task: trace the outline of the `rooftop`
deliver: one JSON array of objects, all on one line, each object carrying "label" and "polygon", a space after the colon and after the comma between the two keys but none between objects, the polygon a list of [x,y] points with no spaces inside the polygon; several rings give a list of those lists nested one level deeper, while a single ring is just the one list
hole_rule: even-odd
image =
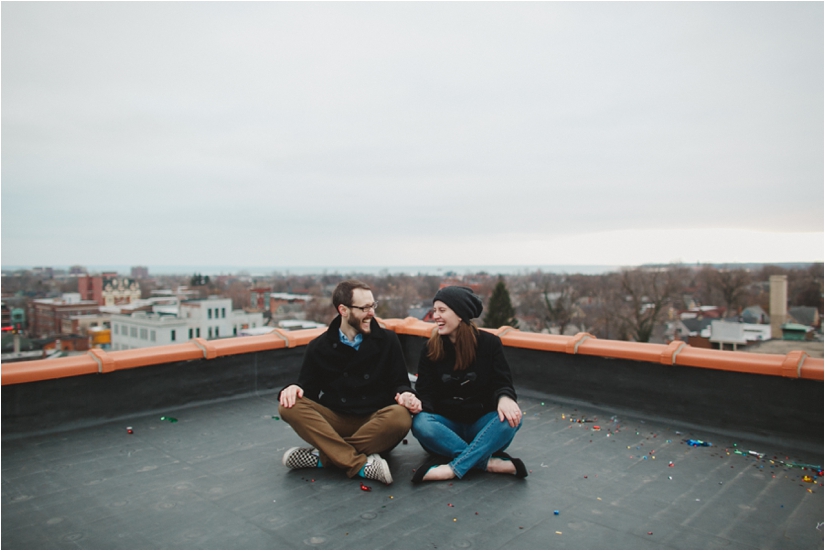
[{"label": "rooftop", "polygon": [[[336,470],[289,471],[279,463],[284,450],[302,442],[277,415],[277,391],[297,375],[305,344],[321,330],[307,330],[106,353],[97,350],[85,356],[3,366],[2,548],[247,548],[473,548],[488,549],[525,548],[823,548],[822,436],[822,361],[797,353],[763,355],[608,341],[590,338],[531,334],[499,329],[517,384],[525,423],[508,451],[524,460],[531,473],[526,480],[477,472],[460,481],[410,485],[411,473],[426,456],[412,435],[387,456],[396,482],[389,486],[370,482],[368,492]],[[411,319],[382,321],[400,334],[411,369],[431,325]],[[689,446],[688,440],[701,440],[710,446]]]}]

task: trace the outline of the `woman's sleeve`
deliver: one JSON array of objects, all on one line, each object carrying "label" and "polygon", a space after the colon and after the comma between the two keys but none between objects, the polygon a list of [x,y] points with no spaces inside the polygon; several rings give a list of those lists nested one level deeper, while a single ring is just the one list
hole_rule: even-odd
[{"label": "woman's sleeve", "polygon": [[513,382],[509,364],[504,354],[503,346],[499,337],[495,336],[492,344],[491,355],[493,375],[492,373],[492,380],[493,396],[496,402],[503,396],[507,396],[517,401],[517,396],[513,386]]},{"label": "woman's sleeve", "polygon": [[430,413],[434,413],[435,396],[436,386],[438,383],[435,372],[435,366],[427,357],[428,350],[426,344],[422,349],[418,365],[417,380],[415,386],[415,390],[418,397],[422,403],[422,410]]}]

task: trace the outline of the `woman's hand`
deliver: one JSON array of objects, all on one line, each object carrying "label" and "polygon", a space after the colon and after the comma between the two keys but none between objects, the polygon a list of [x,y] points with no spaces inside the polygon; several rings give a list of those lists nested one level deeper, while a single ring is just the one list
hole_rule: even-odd
[{"label": "woman's hand", "polygon": [[406,408],[414,415],[422,411],[422,406],[420,401],[412,392],[405,392],[395,395],[395,401],[400,405]]},{"label": "woman's hand", "polygon": [[522,413],[519,406],[516,401],[507,396],[501,396],[499,399],[497,409],[499,418],[502,422],[506,419],[511,427],[516,427],[521,421]]}]

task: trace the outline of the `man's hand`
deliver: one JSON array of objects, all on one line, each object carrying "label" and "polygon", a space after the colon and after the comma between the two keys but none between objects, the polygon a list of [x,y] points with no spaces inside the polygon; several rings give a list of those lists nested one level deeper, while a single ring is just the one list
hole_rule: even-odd
[{"label": "man's hand", "polygon": [[507,396],[501,396],[499,400],[497,409],[499,418],[502,422],[506,419],[511,427],[516,427],[520,422],[522,417],[522,413],[516,401]]},{"label": "man's hand", "polygon": [[302,398],[304,395],[303,389],[297,385],[290,385],[281,391],[279,401],[282,406],[286,408],[290,408],[294,406],[298,398]]},{"label": "man's hand", "polygon": [[416,414],[422,411],[422,406],[420,401],[413,393],[409,392],[405,392],[395,395],[395,400],[398,404],[403,406],[407,409],[413,414]]}]

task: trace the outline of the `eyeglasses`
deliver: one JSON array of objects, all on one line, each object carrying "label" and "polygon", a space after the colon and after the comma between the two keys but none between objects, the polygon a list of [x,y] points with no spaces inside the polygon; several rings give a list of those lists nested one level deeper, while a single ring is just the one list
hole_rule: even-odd
[{"label": "eyeglasses", "polygon": [[347,305],[349,308],[358,309],[364,312],[370,311],[371,309],[374,313],[377,308],[378,308],[379,302],[377,301],[373,303],[368,305],[362,306]]}]

